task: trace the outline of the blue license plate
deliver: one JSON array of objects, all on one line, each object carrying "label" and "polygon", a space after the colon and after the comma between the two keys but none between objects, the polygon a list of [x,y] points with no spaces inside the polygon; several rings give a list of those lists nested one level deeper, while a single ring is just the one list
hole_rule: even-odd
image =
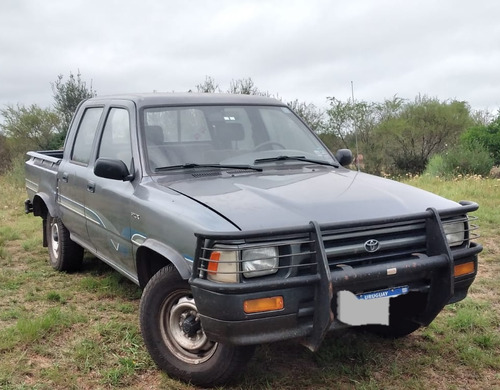
[{"label": "blue license plate", "polygon": [[367,300],[383,298],[390,297],[395,297],[406,294],[410,291],[408,286],[402,286],[398,287],[387,289],[375,291],[358,294],[355,296],[360,300]]}]

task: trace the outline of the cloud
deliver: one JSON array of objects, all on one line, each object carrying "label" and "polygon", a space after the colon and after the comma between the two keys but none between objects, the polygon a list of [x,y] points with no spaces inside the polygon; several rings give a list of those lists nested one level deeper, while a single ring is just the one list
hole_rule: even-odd
[{"label": "cloud", "polygon": [[0,16],[0,105],[22,103],[46,106],[52,103],[50,84],[60,75],[78,72],[101,94],[125,92],[182,91],[193,89],[209,75],[226,89],[232,79],[251,77],[259,89],[281,95],[286,101],[295,99],[325,106],[328,95],[347,100],[351,95],[351,80],[358,100],[379,101],[396,95],[412,99],[420,93],[443,99],[455,98],[468,101],[474,108],[496,110],[500,105],[499,91],[500,83],[500,26],[497,22],[500,3],[483,0],[405,1],[387,0],[335,1],[318,0],[298,1],[219,1],[161,2],[150,0],[138,2],[130,0],[100,2],[95,0],[41,2],[34,0],[21,0],[3,4]]}]

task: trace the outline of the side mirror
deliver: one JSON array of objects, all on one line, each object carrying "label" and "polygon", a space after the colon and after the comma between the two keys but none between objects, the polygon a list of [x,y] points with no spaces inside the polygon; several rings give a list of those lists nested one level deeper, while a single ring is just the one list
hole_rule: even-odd
[{"label": "side mirror", "polygon": [[339,163],[343,166],[346,166],[352,163],[353,159],[353,156],[351,150],[347,149],[340,149],[336,151],[335,157]]},{"label": "side mirror", "polygon": [[133,180],[134,176],[130,174],[130,173],[126,165],[122,160],[105,158],[99,158],[96,162],[94,168],[94,173],[96,176],[115,180],[129,181]]}]

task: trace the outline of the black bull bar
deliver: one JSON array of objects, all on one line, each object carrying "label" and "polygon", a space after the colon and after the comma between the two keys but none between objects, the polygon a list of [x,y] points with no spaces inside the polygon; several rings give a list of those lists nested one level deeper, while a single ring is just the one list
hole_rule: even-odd
[{"label": "black bull bar", "polygon": [[[317,350],[334,322],[334,314],[332,310],[332,301],[335,291],[340,291],[364,282],[391,280],[395,274],[402,279],[425,272],[432,271],[426,307],[415,320],[422,325],[428,325],[449,302],[454,294],[454,259],[447,241],[441,218],[449,216],[462,215],[478,208],[477,204],[470,202],[463,202],[461,207],[438,212],[431,207],[422,213],[384,219],[384,224],[412,218],[425,220],[427,250],[426,254],[419,254],[409,259],[377,263],[358,267],[340,266],[331,272],[322,238],[320,225],[313,221],[307,226],[298,228],[263,231],[196,234],[198,242],[193,268],[193,274],[189,282],[193,288],[193,292],[206,334],[210,336],[211,330],[204,327],[203,318],[206,306],[218,299],[223,299],[224,294],[241,294],[276,290],[313,284],[315,292],[313,320],[312,329],[305,334],[302,343],[313,351]],[[298,232],[310,234],[315,246],[317,269],[316,274],[281,279],[265,280],[249,283],[220,283],[207,280],[202,264],[203,250],[206,241],[216,242],[232,240],[251,239]],[[461,257],[476,255],[483,249],[480,245],[475,244],[461,252]],[[358,226],[364,221],[358,221],[351,224]],[[349,227],[349,223],[343,223],[342,227]],[[371,219],[367,224],[375,222]]]}]

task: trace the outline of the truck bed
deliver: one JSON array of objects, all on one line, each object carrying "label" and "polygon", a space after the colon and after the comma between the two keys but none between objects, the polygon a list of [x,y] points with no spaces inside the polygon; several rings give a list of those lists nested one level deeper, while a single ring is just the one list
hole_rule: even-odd
[{"label": "truck bed", "polygon": [[25,181],[29,199],[32,203],[35,195],[37,194],[43,197],[47,196],[46,200],[52,205],[57,186],[57,176],[58,168],[63,156],[63,150],[47,150],[49,151],[28,152],[29,159],[25,164],[26,177]]}]

